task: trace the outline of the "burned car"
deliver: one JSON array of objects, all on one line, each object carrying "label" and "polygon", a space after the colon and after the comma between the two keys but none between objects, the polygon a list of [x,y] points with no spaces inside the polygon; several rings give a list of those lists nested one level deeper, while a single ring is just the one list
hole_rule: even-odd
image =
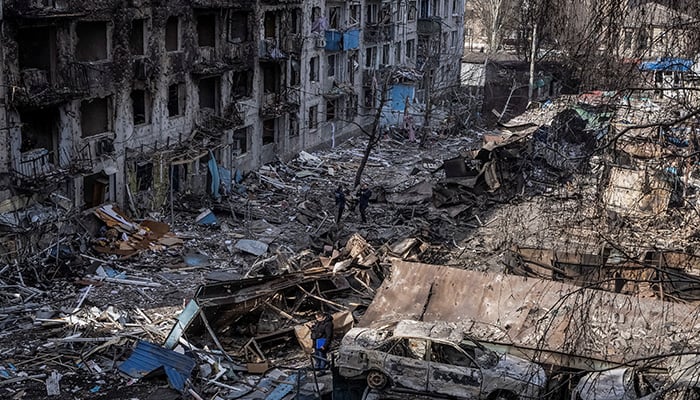
[{"label": "burned car", "polygon": [[497,353],[465,335],[453,325],[444,323],[428,323],[412,321],[401,321],[396,326],[377,329],[355,328],[349,331],[343,339],[336,358],[337,371],[344,379],[364,379],[369,388],[391,392],[403,392],[436,397],[446,397],[458,399],[538,399],[546,385],[546,377],[543,369],[535,363],[509,355]]},{"label": "burned car", "polygon": [[572,400],[633,400],[638,399],[651,393],[657,389],[647,380],[643,371],[636,368],[628,367],[623,367],[608,370],[592,372],[585,374],[580,380],[572,392]]}]

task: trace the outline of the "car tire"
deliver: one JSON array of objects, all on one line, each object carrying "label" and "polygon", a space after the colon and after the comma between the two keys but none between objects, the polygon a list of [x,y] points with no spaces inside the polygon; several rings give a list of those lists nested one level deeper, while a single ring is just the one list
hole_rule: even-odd
[{"label": "car tire", "polygon": [[368,387],[372,389],[380,390],[387,386],[388,382],[388,377],[384,374],[378,371],[370,371],[368,374],[366,379]]}]

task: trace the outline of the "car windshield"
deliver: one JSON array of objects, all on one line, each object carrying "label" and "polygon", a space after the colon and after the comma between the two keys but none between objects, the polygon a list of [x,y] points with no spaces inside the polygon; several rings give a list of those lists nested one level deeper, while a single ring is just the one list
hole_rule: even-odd
[{"label": "car windshield", "polygon": [[484,347],[479,343],[469,340],[462,340],[459,345],[462,350],[463,350],[476,361],[479,366],[483,368],[490,368],[494,366],[498,363],[499,357],[497,354],[489,350]]}]

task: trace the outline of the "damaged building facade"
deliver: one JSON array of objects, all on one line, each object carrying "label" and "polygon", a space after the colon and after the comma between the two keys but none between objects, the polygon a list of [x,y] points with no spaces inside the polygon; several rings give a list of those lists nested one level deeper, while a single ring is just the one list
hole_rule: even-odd
[{"label": "damaged building facade", "polygon": [[418,71],[419,79],[400,83],[412,90],[391,90],[403,97],[394,104],[425,103],[433,89],[456,84],[463,40],[463,3],[455,0],[377,1],[295,1],[239,0],[149,1],[5,0],[2,4],[3,22],[0,122],[4,147],[0,149],[1,201],[29,193],[59,193],[78,207],[92,207],[108,201],[157,209],[172,193],[215,193],[220,178],[225,190],[236,171],[247,171],[279,159],[288,159],[302,150],[326,144],[369,124],[378,99],[377,75],[386,68]]}]

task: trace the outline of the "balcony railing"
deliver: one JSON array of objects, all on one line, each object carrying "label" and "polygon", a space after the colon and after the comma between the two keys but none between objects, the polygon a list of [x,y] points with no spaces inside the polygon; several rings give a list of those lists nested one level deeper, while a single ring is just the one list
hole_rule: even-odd
[{"label": "balcony railing", "polygon": [[15,104],[29,106],[42,106],[56,104],[83,96],[87,94],[90,86],[90,81],[93,77],[89,70],[87,65],[79,63],[73,63],[61,69],[53,78],[50,71],[35,68],[25,69],[20,72],[20,78],[11,97],[11,101]]},{"label": "balcony railing", "polygon": [[394,40],[394,34],[395,28],[393,24],[385,24],[369,23],[365,25],[363,37],[366,43],[371,43],[388,42]]}]

